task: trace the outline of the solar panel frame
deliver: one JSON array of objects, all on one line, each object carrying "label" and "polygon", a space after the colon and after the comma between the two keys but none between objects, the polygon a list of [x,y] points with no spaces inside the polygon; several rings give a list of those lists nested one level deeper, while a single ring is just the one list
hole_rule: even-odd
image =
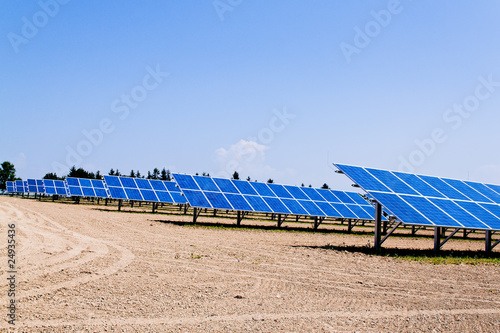
[{"label": "solar panel frame", "polygon": [[68,185],[68,191],[69,195],[74,196],[88,197],[97,198],[103,198],[105,199],[110,197],[106,187],[104,181],[99,179],[89,179],[83,178],[69,177],[65,180]]},{"label": "solar panel frame", "polygon": [[[114,199],[151,202],[158,202],[172,204],[184,204],[188,202],[185,197],[181,195],[180,189],[176,187],[174,182],[151,179],[137,178],[109,175],[104,176],[105,185],[109,190],[109,196]],[[175,190],[176,195],[168,189]]]}]

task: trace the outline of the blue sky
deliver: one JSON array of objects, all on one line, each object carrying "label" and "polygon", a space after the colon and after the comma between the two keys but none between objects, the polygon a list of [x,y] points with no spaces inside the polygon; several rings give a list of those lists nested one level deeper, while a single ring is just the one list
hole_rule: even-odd
[{"label": "blue sky", "polygon": [[333,188],[350,189],[346,177],[333,173],[333,162],[495,183],[500,183],[499,125],[500,87],[499,1],[490,1],[266,1],[255,0],[91,1],[44,0],[40,1],[3,1],[0,5],[0,62],[2,79],[0,83],[0,159],[13,162],[20,178],[39,178],[49,171],[64,175],[73,164],[106,174],[112,167],[128,174],[132,168],[143,173],[156,167],[183,173],[207,172],[224,178],[237,169],[242,176],[264,181],[271,177],[278,183],[320,186],[325,182]]}]

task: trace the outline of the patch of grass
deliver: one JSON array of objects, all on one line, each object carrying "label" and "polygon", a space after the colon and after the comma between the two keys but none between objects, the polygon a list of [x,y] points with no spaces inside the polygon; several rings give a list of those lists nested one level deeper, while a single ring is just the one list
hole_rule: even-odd
[{"label": "patch of grass", "polygon": [[486,264],[500,266],[500,253],[496,252],[487,255],[484,251],[476,251],[468,250],[464,251],[444,250],[437,252],[430,250],[409,249],[387,248],[375,249],[368,244],[364,246],[348,246],[344,244],[337,246],[329,244],[325,246],[309,247],[310,248],[319,248],[337,251],[345,251],[353,253],[361,253],[369,255],[392,258],[399,260],[412,261],[437,265],[456,264],[454,265],[462,264],[471,265]]}]

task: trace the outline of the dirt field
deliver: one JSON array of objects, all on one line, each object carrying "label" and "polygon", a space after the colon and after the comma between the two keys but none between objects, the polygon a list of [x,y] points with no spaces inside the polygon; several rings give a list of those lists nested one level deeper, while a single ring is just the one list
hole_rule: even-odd
[{"label": "dirt field", "polygon": [[[177,216],[107,212],[90,205],[74,205],[36,201],[2,196],[0,200],[2,279],[0,294],[2,309],[1,332],[13,327],[7,323],[8,286],[7,245],[8,223],[15,223],[17,244],[16,329],[20,332],[254,332],[500,332],[500,266],[491,264],[469,265],[438,265],[329,249],[327,245],[364,245],[373,240],[372,236],[240,229],[224,229],[182,226],[171,222],[192,220],[190,216]],[[384,247],[432,248],[432,241],[428,239],[389,238]],[[452,241],[446,246],[456,249],[483,249],[482,241]]]}]

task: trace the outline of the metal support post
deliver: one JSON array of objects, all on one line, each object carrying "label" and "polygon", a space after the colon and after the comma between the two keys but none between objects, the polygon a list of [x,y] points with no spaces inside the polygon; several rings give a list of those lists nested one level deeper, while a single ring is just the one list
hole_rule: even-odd
[{"label": "metal support post", "polygon": [[375,211],[375,223],[374,248],[376,249],[380,249],[381,245],[381,225],[382,207],[380,203],[376,202]]}]

